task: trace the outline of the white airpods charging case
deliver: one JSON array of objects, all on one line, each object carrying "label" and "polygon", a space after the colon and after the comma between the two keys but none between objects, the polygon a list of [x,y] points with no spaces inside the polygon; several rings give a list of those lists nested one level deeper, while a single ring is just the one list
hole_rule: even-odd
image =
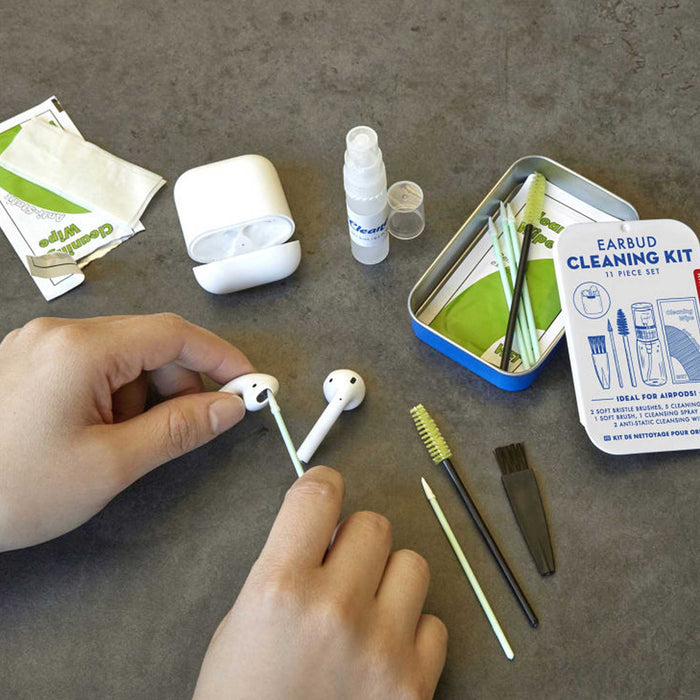
[{"label": "white airpods charging case", "polygon": [[276,169],[268,159],[258,155],[245,155],[189,169],[179,177],[174,188],[174,198],[189,257],[203,264],[192,268],[200,287],[214,294],[225,294],[276,281],[291,275],[300,264],[301,250],[299,241],[288,242],[296,228]]}]

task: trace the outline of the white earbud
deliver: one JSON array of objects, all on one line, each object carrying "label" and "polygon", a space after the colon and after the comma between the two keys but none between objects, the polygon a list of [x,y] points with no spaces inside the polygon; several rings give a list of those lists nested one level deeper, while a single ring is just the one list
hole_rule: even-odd
[{"label": "white earbud", "polygon": [[270,375],[259,373],[252,373],[240,376],[221,387],[219,391],[227,392],[241,396],[245,404],[246,410],[251,411],[257,411],[268,405],[268,389],[275,395],[279,392],[279,383],[277,379]]},{"label": "white earbud", "polygon": [[365,396],[365,384],[361,377],[354,371],[346,369],[339,369],[330,373],[324,382],[323,387],[324,395],[329,403],[298,450],[297,455],[301,461],[308,463],[319,446],[328,433],[338,417],[344,411],[354,409],[362,402]]}]

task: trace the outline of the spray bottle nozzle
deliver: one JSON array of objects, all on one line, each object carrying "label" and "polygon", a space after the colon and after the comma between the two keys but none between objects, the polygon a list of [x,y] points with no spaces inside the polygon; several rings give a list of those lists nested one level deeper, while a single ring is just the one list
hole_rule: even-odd
[{"label": "spray bottle nozzle", "polygon": [[377,134],[372,128],[365,126],[357,126],[350,130],[346,137],[346,145],[348,158],[358,167],[367,167],[374,164],[380,154]]}]

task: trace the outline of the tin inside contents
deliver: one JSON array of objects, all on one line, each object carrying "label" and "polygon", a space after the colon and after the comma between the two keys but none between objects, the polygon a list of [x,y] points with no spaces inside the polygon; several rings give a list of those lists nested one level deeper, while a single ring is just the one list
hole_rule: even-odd
[{"label": "tin inside contents", "polygon": [[[440,335],[493,366],[500,366],[509,311],[493,241],[488,235],[488,217],[492,216],[498,239],[504,249],[508,215],[502,216],[498,202],[494,202],[490,211],[483,213],[484,224],[464,257],[442,281],[416,314],[418,319]],[[552,256],[553,244],[567,226],[581,222],[617,220],[613,216],[583,201],[549,181],[545,185],[544,205],[532,233],[525,279],[527,284],[538,347],[542,356],[546,355],[562,333],[563,323]],[[516,230],[522,236],[524,210],[532,175],[506,197],[507,207],[512,210]],[[516,340],[509,372],[526,372],[530,369],[523,360],[523,350]],[[508,275],[512,285],[513,276],[508,265]]]}]

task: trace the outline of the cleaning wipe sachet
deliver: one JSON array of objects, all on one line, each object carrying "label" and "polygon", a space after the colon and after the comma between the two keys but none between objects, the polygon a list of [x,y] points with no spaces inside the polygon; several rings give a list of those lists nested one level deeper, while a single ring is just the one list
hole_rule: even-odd
[{"label": "cleaning wipe sachet", "polygon": [[73,201],[91,210],[99,210],[130,228],[134,226],[156,192],[165,184],[165,180],[158,175],[121,159],[71,133],[38,117],[23,126],[7,148],[0,155],[0,166],[24,178]]},{"label": "cleaning wipe sachet", "polygon": [[[0,165],[0,226],[45,299],[52,300],[77,286],[85,279],[80,270],[93,260],[101,257],[144,228],[139,221],[130,227],[100,209],[82,205],[69,195],[63,195],[17,174]],[[51,97],[42,103],[5,121],[0,123],[0,156],[9,148],[22,130],[38,117],[50,123],[51,128],[63,131],[78,139],[82,138],[77,128],[56,97]],[[47,253],[64,255],[45,259]]]}]

